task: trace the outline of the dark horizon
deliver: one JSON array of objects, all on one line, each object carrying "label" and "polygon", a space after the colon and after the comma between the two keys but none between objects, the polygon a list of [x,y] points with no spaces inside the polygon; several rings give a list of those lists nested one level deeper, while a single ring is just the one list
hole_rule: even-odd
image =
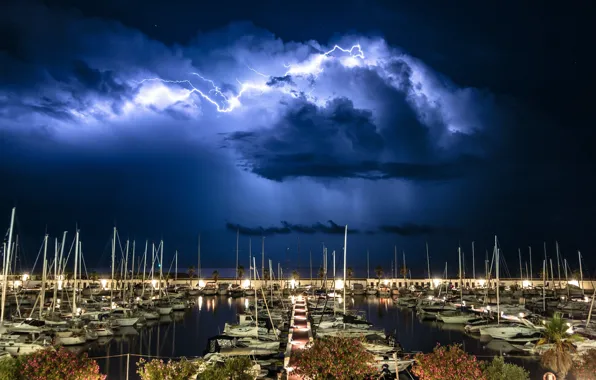
[{"label": "dark horizon", "polygon": [[364,267],[368,248],[372,264],[390,268],[394,246],[405,252],[412,269],[426,270],[425,242],[429,243],[433,272],[456,267],[458,245],[471,256],[471,241],[476,241],[476,256],[491,252],[495,233],[512,274],[519,272],[517,248],[521,248],[524,262],[528,260],[527,246],[533,246],[533,272],[538,272],[546,240],[548,256],[555,258],[555,240],[572,268],[577,268],[577,249],[584,255],[584,273],[596,274],[596,261],[589,232],[596,229],[594,129],[588,105],[589,87],[585,83],[594,57],[589,48],[586,3],[536,6],[512,1],[491,2],[459,1],[457,6],[437,1],[422,3],[355,0],[341,5],[308,1],[284,6],[270,0],[204,5],[175,0],[154,2],[126,1],[25,0],[3,2],[0,13],[0,230],[8,229],[11,207],[17,207],[16,233],[20,235],[24,263],[33,263],[46,231],[59,239],[65,229],[72,239],[77,223],[89,264],[105,266],[112,228],[116,224],[122,239],[165,241],[165,255],[170,258],[178,249],[181,261],[195,266],[198,234],[202,234],[205,267],[227,267],[235,261],[236,230],[241,230],[240,255],[248,255],[248,238],[253,237],[253,249],[260,252],[260,235],[266,235],[266,256],[282,262],[289,251],[297,259],[298,238],[301,252],[321,252],[321,242],[339,252],[343,245],[343,225],[349,225],[348,260],[356,267]]}]

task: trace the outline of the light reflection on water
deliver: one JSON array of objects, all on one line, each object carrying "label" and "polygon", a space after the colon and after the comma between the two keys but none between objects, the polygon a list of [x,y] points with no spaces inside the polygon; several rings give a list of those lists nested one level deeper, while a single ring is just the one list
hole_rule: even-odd
[{"label": "light reflection on water", "polygon": [[[132,355],[175,357],[195,357],[203,355],[209,337],[223,332],[224,324],[236,321],[236,315],[247,307],[249,300],[244,298],[230,298],[218,296],[205,296],[196,298],[193,309],[163,317],[158,321],[149,321],[147,326],[139,329],[129,328],[120,329],[120,334],[107,341],[99,341],[89,346],[79,348],[74,350],[87,351],[92,358],[131,353],[129,372],[131,380],[139,378],[136,372],[136,363],[140,358]],[[365,312],[370,322],[389,333],[397,332],[397,337],[406,352],[431,352],[438,342],[443,345],[460,343],[465,350],[484,359],[500,353],[514,355],[520,355],[511,351],[513,347],[509,343],[495,340],[484,342],[476,337],[468,336],[463,330],[463,326],[444,324],[433,321],[421,321],[413,309],[396,307],[391,299],[382,299],[362,296],[347,298],[347,307]],[[110,379],[125,378],[127,357],[123,356],[110,359],[98,359],[102,372],[108,374]],[[522,364],[532,372],[532,378],[542,379],[536,360],[529,359],[512,359],[518,364]]]}]

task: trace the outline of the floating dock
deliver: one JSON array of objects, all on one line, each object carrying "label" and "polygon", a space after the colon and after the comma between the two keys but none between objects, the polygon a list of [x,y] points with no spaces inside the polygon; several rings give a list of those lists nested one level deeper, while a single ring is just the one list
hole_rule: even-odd
[{"label": "floating dock", "polygon": [[313,338],[311,326],[308,316],[308,310],[306,297],[298,296],[294,304],[290,323],[290,327],[288,337],[288,342],[285,354],[284,366],[288,372],[288,379],[293,380],[301,379],[301,377],[292,373],[295,353],[304,349],[306,345],[312,342]]}]

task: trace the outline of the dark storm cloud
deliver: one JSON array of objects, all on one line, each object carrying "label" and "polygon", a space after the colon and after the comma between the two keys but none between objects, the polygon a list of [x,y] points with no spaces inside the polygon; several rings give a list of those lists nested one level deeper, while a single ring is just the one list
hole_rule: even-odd
[{"label": "dark storm cloud", "polygon": [[[392,118],[390,122],[398,124],[399,130],[382,131],[375,123],[373,113],[368,110],[356,109],[349,99],[338,97],[321,108],[302,99],[288,103],[287,113],[279,123],[270,128],[264,128],[251,131],[238,131],[229,134],[224,138],[242,153],[241,167],[270,180],[279,181],[300,177],[329,178],[359,178],[376,180],[398,178],[420,181],[437,181],[455,179],[473,174],[485,162],[481,158],[465,153],[451,157],[432,156],[427,145],[427,135],[413,116],[406,116],[404,111]],[[401,158],[405,161],[386,160],[382,156],[383,150],[395,151],[394,159]]]},{"label": "dark storm cloud", "polygon": [[447,227],[442,227],[420,224],[409,224],[395,225],[384,225],[379,227],[379,231],[385,233],[394,234],[402,236],[410,236],[429,235],[433,235],[445,233],[451,233],[456,231],[456,229]]},{"label": "dark storm cloud", "polygon": [[[310,234],[318,233],[334,235],[335,234],[344,234],[345,230],[345,226],[339,225],[333,221],[330,220],[325,223],[317,222],[311,225],[293,224],[286,221],[280,221],[281,226],[279,227],[274,226],[266,227],[257,226],[253,227],[245,226],[228,222],[226,224],[226,228],[231,231],[238,231],[241,235],[252,236],[261,236],[282,235],[289,234],[293,232],[297,233]],[[356,234],[361,232],[356,229],[349,229],[349,234]]]},{"label": "dark storm cloud", "polygon": [[[345,233],[345,226],[338,224],[331,220],[326,223],[316,222],[311,225],[299,224],[295,224],[285,221],[281,221],[279,226],[262,227],[258,226],[253,227],[232,223],[226,223],[226,228],[231,231],[238,231],[241,235],[252,236],[286,235],[291,233],[312,234],[318,233],[334,235],[340,235]],[[457,229],[444,226],[436,226],[424,224],[406,223],[399,225],[381,225],[375,230],[360,231],[359,229],[349,228],[347,233],[352,234],[363,233],[367,235],[384,234],[393,234],[403,236],[411,236],[430,235],[445,234],[457,232]]]}]

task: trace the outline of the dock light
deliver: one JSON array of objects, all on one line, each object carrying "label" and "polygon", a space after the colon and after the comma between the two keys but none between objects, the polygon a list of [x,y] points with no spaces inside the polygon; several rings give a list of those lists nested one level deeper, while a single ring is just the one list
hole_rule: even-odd
[{"label": "dock light", "polygon": [[101,279],[100,281],[101,285],[104,290],[106,289],[108,280],[106,279]]},{"label": "dock light", "polygon": [[384,280],[384,285],[388,286],[387,285],[389,284],[389,280]]},{"label": "dock light", "polygon": [[531,286],[531,282],[526,280],[522,281],[522,287],[525,288],[529,288]]},{"label": "dock light", "polygon": [[198,283],[199,287],[203,288],[201,287],[205,287],[205,282],[203,280],[199,280],[199,281]]},{"label": "dock light", "polygon": [[19,280],[15,281],[14,282],[14,287],[18,287],[22,286],[22,282]]},{"label": "dock light", "polygon": [[250,280],[246,279],[243,282],[243,288],[247,289],[248,288],[250,287]]},{"label": "dock light", "polygon": [[29,278],[29,274],[26,273],[22,275],[22,281],[24,282],[28,280]]},{"label": "dock light", "polygon": [[482,287],[485,286],[486,282],[487,281],[483,279],[479,279],[481,280],[478,280],[478,284]]},{"label": "dock light", "polygon": [[432,280],[433,282],[434,287],[438,287],[441,284],[442,280],[437,278],[436,278]]},{"label": "dock light", "polygon": [[293,290],[296,286],[296,281],[295,279],[291,279],[290,284],[290,286]]},{"label": "dock light", "polygon": [[336,284],[335,288],[339,290],[344,288],[344,284],[343,280],[339,279],[337,280],[336,280],[335,284]]},{"label": "dock light", "polygon": [[580,287],[579,286],[579,281],[574,279],[572,279],[568,281],[568,285],[572,285]]},{"label": "dock light", "polygon": [[155,280],[155,279],[151,281],[153,288],[157,288],[158,280]]}]

